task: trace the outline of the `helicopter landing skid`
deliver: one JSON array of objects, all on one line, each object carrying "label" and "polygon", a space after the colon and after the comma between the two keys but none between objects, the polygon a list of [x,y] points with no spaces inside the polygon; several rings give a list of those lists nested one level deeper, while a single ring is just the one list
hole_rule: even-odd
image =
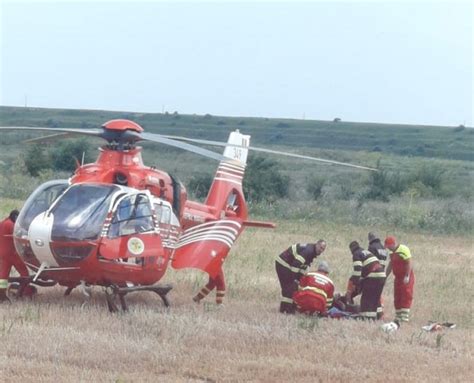
[{"label": "helicopter landing skid", "polygon": [[110,312],[117,312],[119,311],[118,307],[115,302],[117,297],[119,298],[120,304],[123,311],[128,311],[128,306],[125,300],[125,296],[129,293],[141,291],[150,291],[155,293],[160,296],[162,300],[165,307],[169,307],[170,303],[167,297],[167,295],[173,286],[169,284],[164,285],[140,286],[123,287],[113,286],[108,286],[105,290],[105,294],[108,308]]},{"label": "helicopter landing skid", "polygon": [[22,298],[26,290],[26,295],[31,296],[36,294],[37,290],[34,286],[35,285],[43,287],[50,287],[56,285],[57,283],[56,281],[48,280],[40,280],[42,279],[33,280],[34,276],[29,276],[27,277],[9,277],[8,281],[10,284],[9,290],[10,289],[15,292],[15,296],[18,298]]}]

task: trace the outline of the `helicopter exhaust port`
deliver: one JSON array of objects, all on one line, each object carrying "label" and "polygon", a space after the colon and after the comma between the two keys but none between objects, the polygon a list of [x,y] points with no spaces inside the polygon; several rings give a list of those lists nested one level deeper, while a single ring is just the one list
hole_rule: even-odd
[{"label": "helicopter exhaust port", "polygon": [[128,311],[128,306],[125,300],[125,296],[129,293],[141,291],[150,291],[156,293],[162,300],[165,307],[169,307],[170,303],[167,297],[167,293],[174,287],[170,284],[161,285],[157,284],[159,285],[144,286],[119,287],[115,285],[110,285],[105,288],[105,293],[107,304],[109,311],[113,313],[119,311],[116,301],[118,296],[122,310],[123,311]]},{"label": "helicopter exhaust port", "polygon": [[114,183],[123,186],[127,186],[128,184],[128,179],[127,175],[122,172],[116,172],[114,175]]}]

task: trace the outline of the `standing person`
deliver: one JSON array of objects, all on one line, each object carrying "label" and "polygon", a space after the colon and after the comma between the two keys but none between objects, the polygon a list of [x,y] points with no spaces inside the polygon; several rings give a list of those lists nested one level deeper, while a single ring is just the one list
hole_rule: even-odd
[{"label": "standing person", "polygon": [[281,288],[281,294],[280,313],[295,314],[296,306],[293,301],[293,295],[297,290],[299,281],[306,269],[310,266],[314,259],[324,252],[326,248],[326,241],[319,239],[316,243],[310,244],[295,244],[291,246],[282,253],[276,257],[275,265],[277,274]]},{"label": "standing person", "polygon": [[225,287],[226,289],[224,275],[222,268],[221,267],[219,274],[213,278],[209,277],[208,283],[199,291],[197,295],[193,297],[193,302],[199,303],[203,299],[216,287],[216,304],[221,305],[223,301],[225,294]]},{"label": "standing person", "polygon": [[[384,272],[387,263],[388,257],[388,250],[384,246],[379,238],[372,232],[368,232],[368,239],[369,243],[368,248],[369,251],[378,258],[379,262],[383,268]],[[381,295],[379,305],[377,308],[377,319],[382,319],[384,314],[383,311],[383,299]]]},{"label": "standing person", "polygon": [[310,314],[318,314],[322,316],[326,316],[327,310],[331,308],[333,301],[334,289],[334,285],[332,281],[328,276],[329,272],[328,262],[322,261],[319,264],[316,272],[309,272],[301,277],[298,291],[293,295],[293,299],[299,312]]},{"label": "standing person", "polygon": [[375,320],[377,317],[377,310],[385,281],[385,273],[377,257],[368,251],[361,248],[357,241],[352,241],[349,246],[352,255],[353,263],[353,272],[349,280],[348,287],[346,294],[346,301],[350,302],[355,289],[360,290],[361,294],[360,311],[359,315],[364,318]]},{"label": "standing person", "polygon": [[12,266],[17,270],[21,277],[28,277],[29,275],[27,268],[15,249],[13,241],[13,233],[14,225],[19,214],[18,210],[12,210],[7,218],[0,222],[0,302],[10,301],[7,295],[8,280]]},{"label": "standing person", "polygon": [[388,236],[385,240],[385,247],[391,251],[390,258],[387,268],[387,276],[389,276],[393,268],[394,280],[394,304],[396,312],[395,319],[399,321],[408,322],[413,299],[413,294],[415,279],[412,263],[412,256],[408,247],[397,242],[396,238],[392,236]]}]

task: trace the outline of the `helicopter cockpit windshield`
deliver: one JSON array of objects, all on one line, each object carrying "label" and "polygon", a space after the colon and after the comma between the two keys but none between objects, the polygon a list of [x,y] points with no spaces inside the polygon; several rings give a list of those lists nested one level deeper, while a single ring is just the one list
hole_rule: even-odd
[{"label": "helicopter cockpit windshield", "polygon": [[112,185],[88,184],[78,184],[70,187],[57,202],[50,212],[54,217],[54,221],[51,236],[52,241],[74,241],[93,240],[99,237],[114,194],[120,190],[118,186]]},{"label": "helicopter cockpit windshield", "polygon": [[68,188],[69,184],[67,180],[56,180],[54,181],[50,181],[40,186],[28,199],[25,203],[17,219],[15,229],[15,235],[20,238],[26,237],[31,223],[39,214],[44,213],[49,209],[59,196]]}]

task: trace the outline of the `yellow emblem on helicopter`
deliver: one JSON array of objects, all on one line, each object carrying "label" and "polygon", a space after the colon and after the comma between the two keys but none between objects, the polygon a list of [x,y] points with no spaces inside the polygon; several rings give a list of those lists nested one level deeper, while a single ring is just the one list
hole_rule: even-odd
[{"label": "yellow emblem on helicopter", "polygon": [[133,237],[128,240],[127,247],[130,252],[131,253],[135,255],[139,255],[143,253],[145,246],[142,240],[138,238],[134,237]]}]

